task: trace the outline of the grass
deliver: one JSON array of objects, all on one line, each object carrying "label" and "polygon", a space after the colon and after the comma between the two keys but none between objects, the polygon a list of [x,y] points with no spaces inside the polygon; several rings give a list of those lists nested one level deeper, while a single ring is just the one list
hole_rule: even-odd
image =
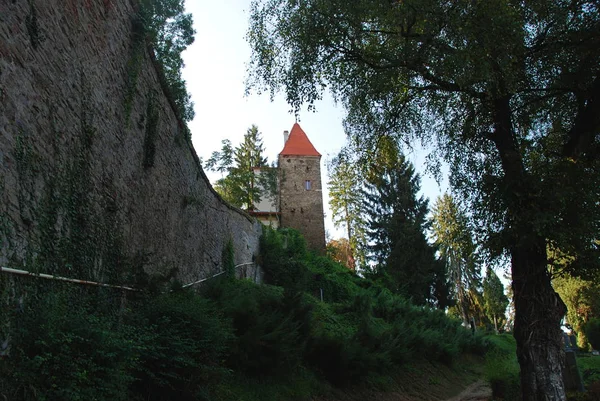
[{"label": "grass", "polygon": [[600,356],[579,356],[577,359],[577,364],[579,369],[586,388],[590,387],[593,383],[600,382]]},{"label": "grass", "polygon": [[486,338],[490,346],[485,358],[485,376],[491,386],[494,398],[501,398],[505,400],[517,400],[520,396],[520,380],[519,376],[520,370],[516,355],[516,341],[510,334],[502,334],[500,335],[491,335]]},{"label": "grass", "polygon": [[343,387],[333,386],[313,371],[302,367],[285,377],[253,377],[233,372],[224,380],[210,387],[207,392],[211,396],[206,398],[215,401],[267,401],[278,400],[301,401],[361,401],[367,399],[376,399],[382,401],[388,401],[402,399],[417,399],[444,400],[459,393],[470,384],[481,378],[484,368],[483,357],[471,355],[462,355],[450,366],[441,362],[415,361],[400,368],[392,375],[371,375],[363,381]]},{"label": "grass", "polygon": [[286,377],[252,377],[238,373],[234,373],[225,380],[219,383],[212,391],[213,396],[210,400],[217,401],[257,401],[288,400],[293,401],[310,400],[314,394],[321,394],[331,392],[331,387],[327,383],[320,379],[311,371],[307,369],[301,368]]}]

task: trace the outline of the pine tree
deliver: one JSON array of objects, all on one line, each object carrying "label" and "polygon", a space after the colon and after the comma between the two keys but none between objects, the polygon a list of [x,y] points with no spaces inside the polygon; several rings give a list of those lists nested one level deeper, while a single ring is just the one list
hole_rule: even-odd
[{"label": "pine tree", "polygon": [[236,168],[245,171],[250,171],[256,167],[262,167],[267,165],[267,158],[263,156],[264,150],[261,135],[256,125],[252,125],[247,131],[241,144],[234,150],[234,159]]},{"label": "pine tree", "polygon": [[486,314],[494,323],[495,332],[498,333],[498,320],[503,317],[509,304],[508,298],[504,292],[504,286],[492,268],[489,265],[486,270],[486,275],[483,284],[483,294]]},{"label": "pine tree", "polygon": [[439,293],[439,287],[436,291],[435,284],[440,282],[439,277],[443,275],[443,266],[435,259],[435,250],[427,241],[425,234],[427,223],[426,216],[428,212],[427,200],[417,195],[420,188],[419,178],[410,162],[406,160],[393,141],[381,140],[366,174],[366,182],[362,194],[364,198],[363,209],[367,224],[368,258],[375,267],[376,275],[385,280],[391,289],[408,297],[418,304],[433,302],[434,294]]},{"label": "pine tree", "polygon": [[[222,141],[222,148],[220,152],[214,152],[205,164],[205,169],[222,172],[227,171],[227,175],[216,181],[214,188],[226,201],[235,206],[249,210],[254,209],[254,205],[258,203],[265,194],[270,195],[275,190],[272,179],[275,175],[267,163],[267,158],[263,156],[264,150],[261,135],[256,125],[252,125],[245,134],[243,142],[233,150],[230,141],[226,140]],[[254,168],[262,168],[261,174],[255,174]]]},{"label": "pine tree", "polygon": [[234,150],[234,158],[235,166],[231,173],[235,179],[237,186],[237,196],[242,206],[248,210],[253,210],[255,204],[259,202],[261,197],[261,188],[258,177],[254,172],[254,168],[267,167],[267,160],[263,155],[264,150],[261,135],[256,125],[252,125],[247,131],[241,144]]}]

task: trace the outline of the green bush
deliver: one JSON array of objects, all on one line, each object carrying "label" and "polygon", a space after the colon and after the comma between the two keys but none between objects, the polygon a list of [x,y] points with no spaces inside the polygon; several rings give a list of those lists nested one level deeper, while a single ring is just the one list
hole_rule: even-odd
[{"label": "green bush", "polygon": [[291,229],[283,229],[278,231],[264,227],[260,242],[260,263],[265,272],[265,281],[270,284],[280,286],[286,288],[291,288],[299,291],[305,288],[306,284],[310,280],[310,275],[305,263],[307,253],[305,240],[298,231]]},{"label": "green bush", "polygon": [[486,338],[489,345],[489,350],[486,355],[486,361],[485,370],[486,378],[490,384],[492,391],[494,397],[503,399],[507,401],[516,400],[520,399],[520,369],[516,355],[516,342],[514,338],[506,333],[499,335],[491,335]]},{"label": "green bush", "polygon": [[304,290],[320,298],[322,289],[324,301],[338,303],[351,301],[359,292],[360,288],[356,282],[363,279],[358,278],[354,273],[344,266],[326,257],[313,255],[312,254],[307,257],[306,265],[311,278],[305,285]]},{"label": "green bush", "polygon": [[135,330],[128,326],[120,323],[117,315],[104,314],[91,307],[91,299],[112,295],[100,289],[95,297],[86,292],[58,286],[49,286],[44,290],[32,289],[12,318],[13,325],[10,357],[2,361],[0,393],[12,400],[128,400],[128,387],[134,380],[132,372],[136,366],[139,353],[137,348]]},{"label": "green bush", "polygon": [[363,344],[356,340],[359,332],[358,317],[350,307],[337,306],[319,302],[314,309],[312,329],[305,357],[308,364],[321,375],[331,382],[337,385],[347,384],[366,374],[372,366],[367,360],[370,356],[364,348]]},{"label": "green bush", "polygon": [[11,352],[9,357],[0,362],[0,398],[6,397],[11,400],[150,400],[195,400],[207,398],[209,383],[222,380],[229,372],[222,365],[233,338],[231,323],[218,312],[214,303],[188,292],[170,293],[129,302],[130,310],[121,307],[121,293],[108,289],[93,289],[52,284],[41,289],[32,289],[12,318]]},{"label": "green bush", "polygon": [[600,318],[592,318],[586,323],[584,327],[584,331],[589,342],[595,350],[600,350]]},{"label": "green bush", "polygon": [[310,314],[311,307],[303,298],[301,294],[285,291],[279,287],[264,285],[258,285],[246,280],[222,280],[205,290],[205,295],[214,300],[226,316],[232,320],[234,336],[226,366],[252,376],[281,375],[288,373],[300,365],[307,335],[306,328]]},{"label": "green bush", "polygon": [[[267,280],[274,285],[261,285],[233,278],[233,249],[230,242],[222,252],[230,273],[204,283],[200,294],[181,290],[159,294],[166,289],[147,277],[136,281],[153,290],[129,296],[126,310],[121,303],[121,294],[109,289],[91,290],[73,286],[49,287],[42,291],[32,290],[26,298],[25,308],[10,315],[12,346],[11,357],[0,362],[0,399],[23,400],[142,400],[146,401],[228,399],[263,400],[261,385],[266,383],[271,398],[292,399],[294,394],[306,397],[318,377],[337,385],[380,382],[404,364],[423,358],[451,364],[460,353],[484,351],[486,343],[439,310],[415,305],[376,282],[359,277],[335,261],[307,252],[304,240],[296,230],[264,231],[259,262],[265,268]],[[504,337],[498,337],[495,353],[488,353],[489,377],[496,393],[509,397],[514,387],[511,362],[502,343]],[[290,378],[300,374],[307,380],[296,389]],[[169,275],[159,279],[162,284],[173,277]],[[234,383],[249,383],[245,387]]]},{"label": "green bush", "polygon": [[234,339],[231,322],[220,313],[215,304],[191,292],[181,291],[176,293],[168,293],[147,301],[133,323],[138,327],[141,353],[139,366],[136,370],[136,382],[133,388],[133,393],[141,396],[142,400],[196,400],[206,394],[208,385],[212,382],[220,380],[228,373],[221,363],[227,356]]},{"label": "green bush", "polygon": [[600,357],[594,356],[583,357],[582,355],[577,358],[577,364],[579,369],[586,388],[595,383],[600,383]]}]

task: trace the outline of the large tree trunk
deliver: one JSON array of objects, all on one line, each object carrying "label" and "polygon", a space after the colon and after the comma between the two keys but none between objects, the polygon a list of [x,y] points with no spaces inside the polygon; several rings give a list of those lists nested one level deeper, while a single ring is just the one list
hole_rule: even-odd
[{"label": "large tree trunk", "polygon": [[517,342],[517,355],[521,370],[521,389],[524,401],[566,400],[561,367],[564,359],[560,322],[566,311],[566,307],[552,287],[548,269],[545,237],[536,231],[537,222],[535,217],[539,214],[540,200],[535,191],[536,182],[532,182],[525,168],[522,157],[512,125],[510,103],[510,95],[493,100],[494,120],[494,131],[492,137],[500,156],[504,173],[505,199],[508,212],[505,233],[508,240],[512,263],[512,272],[515,312],[514,336]]},{"label": "large tree trunk", "polygon": [[512,251],[512,271],[515,311],[514,335],[517,342],[517,354],[521,370],[521,385],[523,401],[560,400],[565,400],[565,391],[563,383],[562,370],[564,355],[560,322],[566,311],[566,307],[558,295],[552,288],[547,268],[545,241],[538,238],[535,244],[529,242],[517,245]]}]

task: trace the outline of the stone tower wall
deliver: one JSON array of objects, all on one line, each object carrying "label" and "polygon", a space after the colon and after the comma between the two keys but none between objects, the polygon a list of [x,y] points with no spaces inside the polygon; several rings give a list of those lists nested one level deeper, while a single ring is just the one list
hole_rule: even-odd
[{"label": "stone tower wall", "polygon": [[[0,6],[0,266],[24,269],[94,281],[128,282],[125,270],[134,264],[148,273],[162,273],[177,268],[177,279],[186,284],[222,270],[222,251],[231,238],[237,264],[252,262],[258,250],[258,240],[262,230],[260,223],[222,201],[208,182],[182,123],[177,117],[157,65],[145,43],[139,43],[134,32],[135,1],[92,1],[50,0],[1,1]],[[0,283],[9,276],[0,274]],[[256,272],[246,271],[253,278]]]},{"label": "stone tower wall", "polygon": [[[325,244],[324,216],[322,186],[320,170],[320,156],[285,156],[279,155],[280,177],[280,201],[281,225],[299,230],[305,237],[309,248],[319,252],[324,252]],[[305,180],[311,180],[311,190],[305,190]]]}]

